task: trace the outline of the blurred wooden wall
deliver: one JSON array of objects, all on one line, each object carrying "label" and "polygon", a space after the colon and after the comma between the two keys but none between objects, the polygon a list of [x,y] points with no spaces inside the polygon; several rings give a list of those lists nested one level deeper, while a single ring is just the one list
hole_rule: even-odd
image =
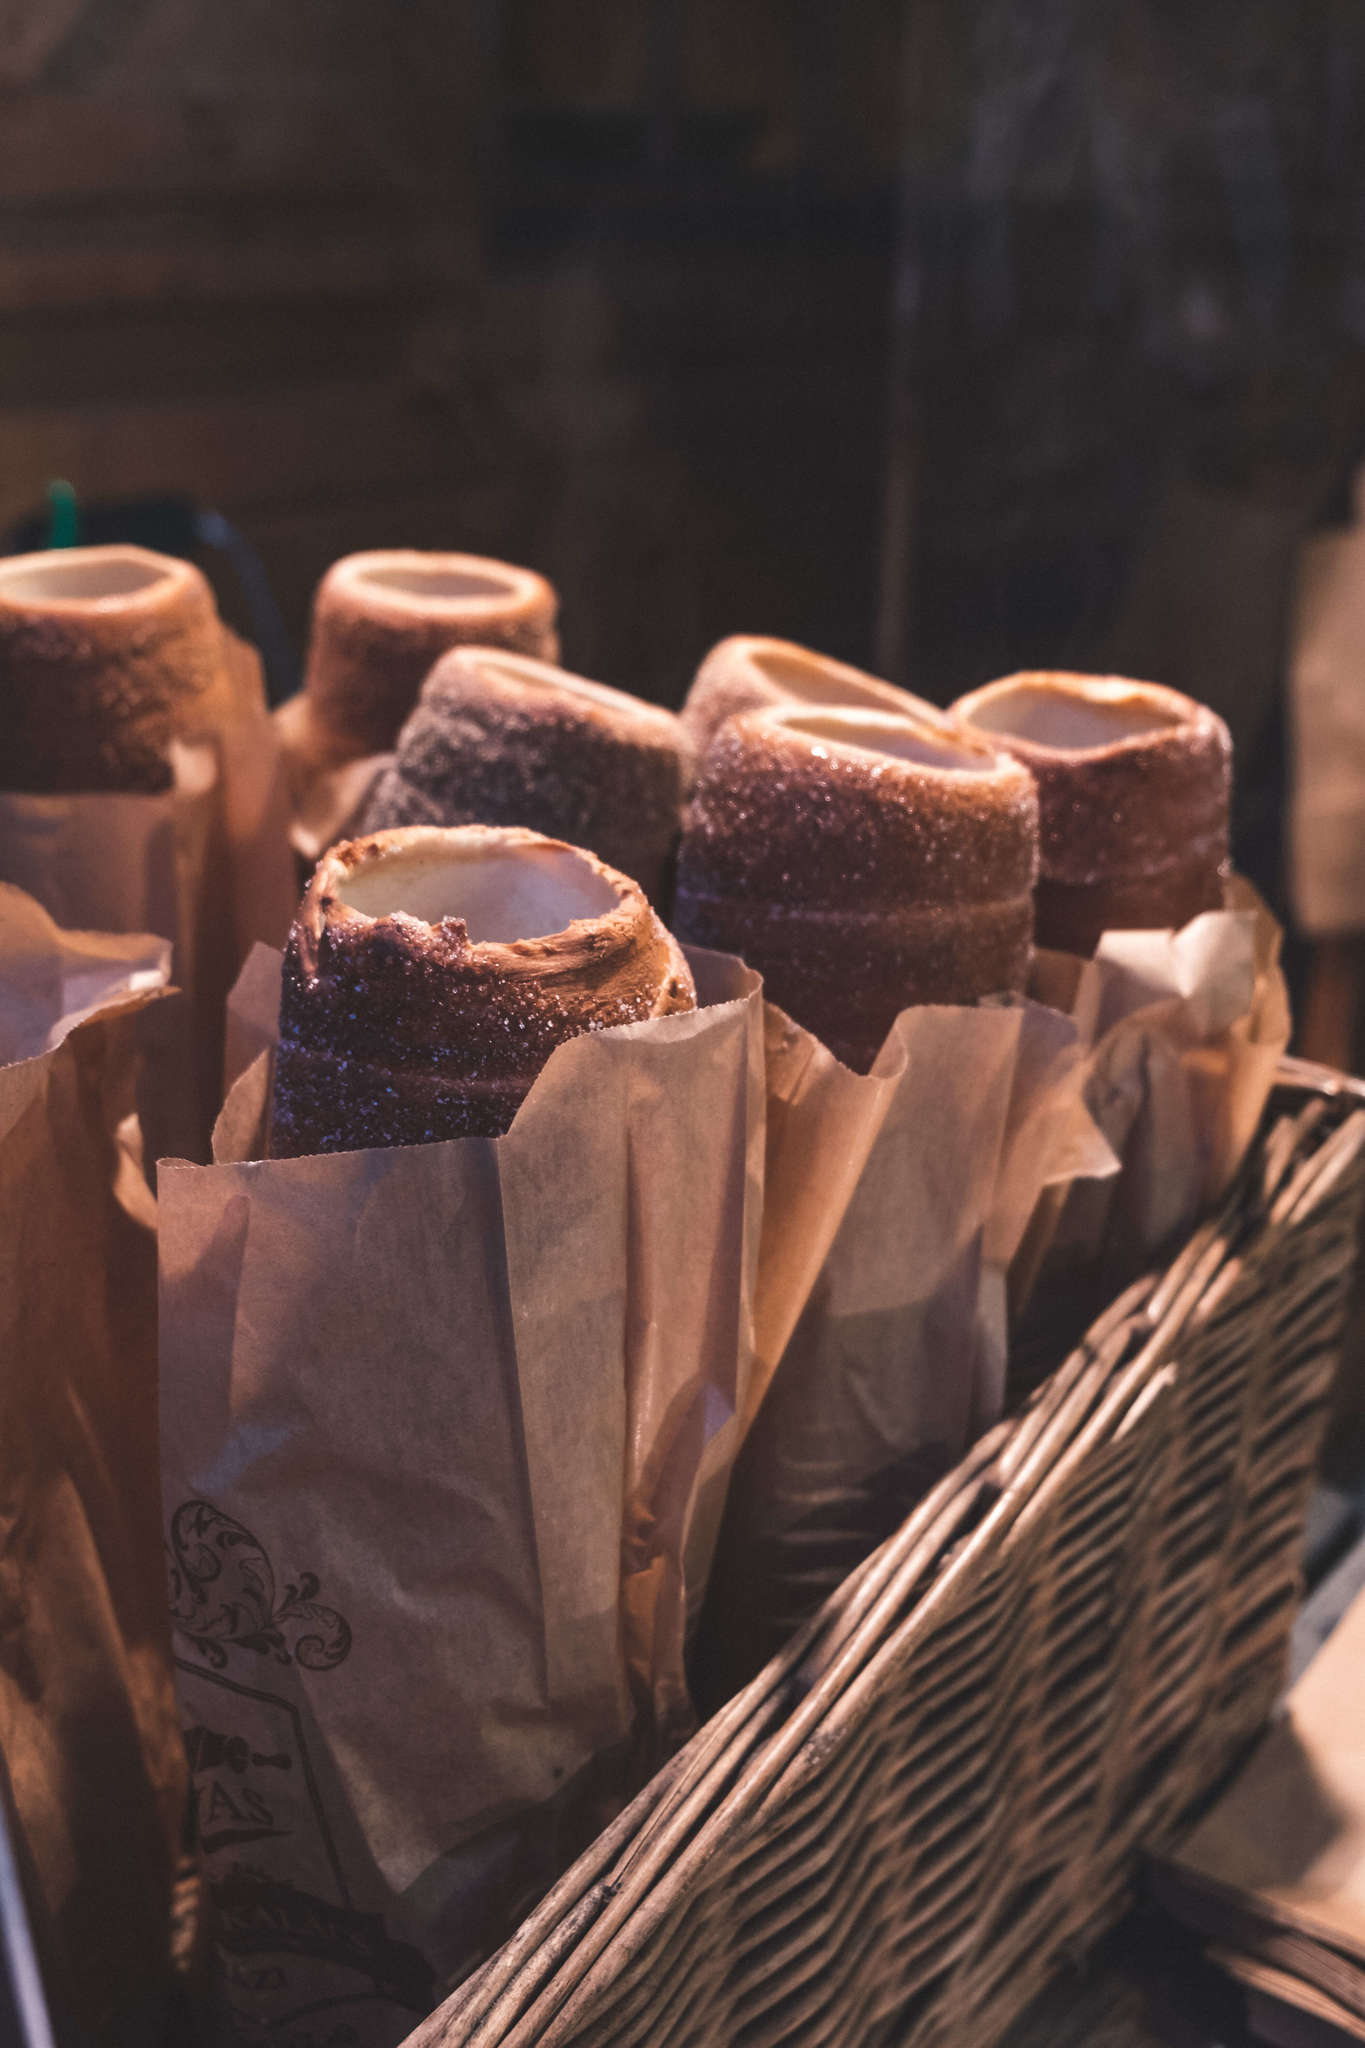
[{"label": "blurred wooden wall", "polygon": [[533,562],[562,586],[567,657],[610,681],[675,698],[710,641],[745,627],[803,636],[856,660],[871,656],[880,508],[891,179],[897,138],[899,0],[866,0],[838,16],[773,0],[337,0],[14,0],[0,15],[0,531],[37,506],[49,478],[68,477],[84,500],[180,491],[229,515],[257,547],[296,638],[317,576],[339,552],[383,543],[465,547]]},{"label": "blurred wooden wall", "polygon": [[33,508],[50,476],[67,476],[84,498],[181,491],[240,520],[260,547],[293,615],[318,560],[394,524],[415,526],[425,497],[442,494],[463,464],[460,422],[445,403],[452,370],[449,340],[476,271],[471,154],[477,74],[466,9],[401,0],[16,0],[0,14],[0,526]]}]

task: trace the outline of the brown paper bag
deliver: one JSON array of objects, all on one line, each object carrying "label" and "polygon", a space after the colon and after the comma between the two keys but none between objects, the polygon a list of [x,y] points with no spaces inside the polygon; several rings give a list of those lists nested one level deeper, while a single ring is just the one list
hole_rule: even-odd
[{"label": "brown paper bag", "polygon": [[681,1659],[686,1620],[708,1561],[751,1379],[764,1137],[761,1001],[755,977],[732,962],[698,959],[705,1009],[576,1038],[554,1052],[506,1137],[276,1161],[255,1160],[268,1087],[268,1054],[238,1080],[217,1127],[215,1166],[162,1163],[161,1188],[163,1468],[180,1678],[224,2000],[244,2031],[307,2005],[369,2044],[398,2040],[438,1992],[500,1939],[690,1717]]},{"label": "brown paper bag", "polygon": [[358,758],[336,759],[333,742],[314,728],[308,694],[302,690],[277,708],[272,716],[287,780],[291,818],[290,839],[302,870],[309,873],[326,849],[353,833],[374,784],[394,758],[390,752]]},{"label": "brown paper bag", "polygon": [[223,1007],[235,973],[255,940],[282,943],[297,903],[296,877],[288,845],[288,798],[283,769],[255,652],[223,628],[223,662],[229,673],[234,717],[223,726],[170,749],[172,787],[161,795],[97,793],[57,796],[0,791],[0,880],[26,890],[63,927],[88,931],[153,932],[173,942],[173,976],[190,1000],[156,1015],[152,1029],[164,1036],[156,1066],[160,1101],[144,1107],[157,1118],[156,1147],[206,1158],[209,1131],[222,1097]]},{"label": "brown paper bag", "polygon": [[0,1699],[0,1776],[57,2024],[91,2030],[145,2008],[169,1976],[170,1886],[184,1819],[185,1769],[172,1690],[157,1494],[154,1205],[136,1165],[134,1104],[144,1027],[169,976],[169,946],[158,938],[62,932],[30,897],[0,885]]},{"label": "brown paper bag", "polygon": [[769,1130],[755,1384],[766,1389],[736,1471],[694,1676],[712,1703],[742,1683],[1000,1413],[1006,1377],[1005,1273],[1042,1190],[1058,1180],[1113,1171],[1116,1163],[1084,1107],[1081,1039],[1073,1022],[1034,1003],[999,1003],[972,1008],[924,1007],[902,1012],[869,1076],[856,1075],[780,1012],[768,1010]]},{"label": "brown paper bag", "polygon": [[[1085,1095],[1093,1117],[1123,1164],[1117,1178],[1080,1184],[1035,1219],[1026,1255],[1034,1275],[1047,1259],[1037,1290],[1041,1310],[1049,1290],[1073,1295],[1077,1314],[1121,1290],[1220,1198],[1234,1179],[1257,1128],[1291,1031],[1288,997],[1279,963],[1280,930],[1248,883],[1232,881],[1225,911],[1201,914],[1181,931],[1107,933],[1091,963],[1040,953],[1035,964],[1034,993],[1071,1013],[1087,1046]],[[1032,1277],[1015,1270],[1017,1306],[1029,1290]],[[1079,1272],[1088,1276],[1084,1298],[1071,1284]]]},{"label": "brown paper bag", "polygon": [[1290,705],[1293,746],[1293,786],[1290,825],[1290,873],[1295,915],[1303,930],[1317,936],[1359,931],[1365,925],[1365,528],[1358,525],[1318,536],[1306,544],[1301,553],[1290,667]]}]

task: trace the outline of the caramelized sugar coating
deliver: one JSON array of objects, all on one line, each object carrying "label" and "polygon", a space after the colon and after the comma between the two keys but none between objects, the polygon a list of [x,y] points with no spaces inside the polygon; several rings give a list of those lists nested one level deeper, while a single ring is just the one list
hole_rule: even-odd
[{"label": "caramelized sugar coating", "polygon": [[580,1033],[695,1008],[695,990],[684,958],[635,883],[587,853],[526,830],[470,826],[389,830],[334,847],[319,863],[294,923],[285,955],[269,1149],[274,1157],[502,1134],[555,1047]]},{"label": "caramelized sugar coating", "polygon": [[945,733],[944,726],[878,712],[789,710],[744,713],[725,724],[702,765],[680,853],[675,928],[686,941],[740,954],[764,976],[767,995],[857,1071],[869,1069],[899,1011],[913,1004],[965,1004],[991,993],[1023,989],[1030,961],[1039,823],[1032,777],[1007,756],[968,735]]},{"label": "caramelized sugar coating", "polygon": [[209,583],[192,564],[130,545],[49,551],[5,559],[0,571],[0,789],[37,792],[156,792],[170,787],[169,744],[227,721],[232,701],[221,653],[221,629]]},{"label": "caramelized sugar coating", "polygon": [[678,834],[690,756],[679,722],[671,713],[528,656],[480,648],[455,650],[438,661],[399,737],[395,760],[379,779],[361,821],[364,832],[418,823],[445,825],[472,823],[525,826],[584,848],[637,881],[655,902]]},{"label": "caramelized sugar coating", "polygon": [[524,568],[472,555],[384,549],[343,557],[328,570],[315,595],[305,681],[311,723],[321,746],[335,759],[355,758],[392,747],[432,665],[453,646],[472,644],[507,648],[552,661],[557,657],[557,593],[543,577]]},{"label": "caramelized sugar coating", "polygon": [[1174,690],[1128,679],[1032,671],[1001,679],[959,700],[953,712],[988,742],[1006,749],[1032,772],[1040,790],[1041,865],[1037,899],[1037,942],[1043,946],[1090,956],[1105,930],[1179,928],[1200,912],[1222,907],[1228,866],[1232,747],[1227,727],[1210,709]]},{"label": "caramelized sugar coating", "polygon": [[740,635],[725,639],[710,652],[697,672],[679,717],[699,760],[727,718],[749,710],[837,708],[887,713],[914,718],[933,728],[951,729],[946,715],[928,703],[890,683],[794,643],[763,636]]}]

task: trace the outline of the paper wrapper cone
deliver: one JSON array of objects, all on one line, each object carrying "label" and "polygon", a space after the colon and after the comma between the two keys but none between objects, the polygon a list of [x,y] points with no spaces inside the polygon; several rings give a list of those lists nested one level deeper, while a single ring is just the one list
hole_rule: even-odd
[{"label": "paper wrapper cone", "polygon": [[1365,528],[1358,526],[1317,536],[1305,545],[1300,560],[1290,672],[1290,705],[1293,740],[1293,789],[1290,825],[1290,871],[1295,915],[1305,932],[1316,935],[1351,933],[1365,928]]},{"label": "paper wrapper cone", "polygon": [[65,928],[120,933],[152,932],[172,941],[174,981],[188,994],[188,1005],[156,1014],[153,1028],[164,1036],[155,1068],[161,1099],[144,1105],[157,1149],[207,1157],[208,1134],[222,1097],[223,1007],[234,976],[254,941],[282,943],[297,903],[294,867],[288,847],[288,796],[275,730],[266,709],[258,657],[224,628],[223,653],[234,716],[221,727],[171,749],[172,786],[166,793],[49,795],[0,792],[0,879],[28,892]]},{"label": "paper wrapper cone", "polygon": [[1041,953],[1035,964],[1033,992],[1070,1012],[1086,1045],[1085,1097],[1092,1115],[1122,1163],[1117,1178],[1058,1189],[1056,1201],[1038,1211],[1011,1278],[1017,1306],[1042,1322],[1060,1306],[1071,1324],[1084,1324],[1093,1308],[1125,1287],[1225,1192],[1238,1171],[1259,1122],[1290,1033],[1289,1001],[1279,963],[1280,930],[1249,884],[1233,879],[1226,910],[1202,914],[1181,931],[1109,933],[1090,962]]},{"label": "paper wrapper cone", "polygon": [[[769,1130],[755,1394],[769,1387],[737,1465],[693,1677],[705,1704],[717,1702],[749,1676],[1003,1410],[1008,1359],[1014,1394],[1058,1363],[1087,1321],[1230,1185],[1258,1124],[1290,1027],[1275,924],[1246,883],[1231,883],[1228,909],[1199,917],[1182,931],[1107,934],[1093,962],[1040,954],[1027,1005],[905,1011],[868,1077],[855,1076],[778,1012],[768,1011]],[[1026,1303],[1031,1327],[1019,1347],[1010,1338]]]},{"label": "paper wrapper cone", "polygon": [[339,753],[336,741],[315,725],[307,692],[300,691],[274,711],[273,722],[287,781],[290,816],[290,840],[302,871],[308,874],[327,848],[353,834],[375,782],[395,757],[390,751],[354,759]]},{"label": "paper wrapper cone", "polygon": [[0,885],[0,1620],[0,1797],[6,1799],[51,2003],[60,2026],[94,2030],[147,2009],[169,1976],[171,1880],[184,1822],[186,1773],[174,1706],[158,1509],[154,1206],[138,1167],[134,1102],[145,1028],[169,975],[169,947],[160,939],[63,932],[21,891]]},{"label": "paper wrapper cone", "polygon": [[869,1075],[856,1075],[778,1010],[768,1010],[769,1126],[755,1388],[768,1384],[734,1476],[693,1676],[707,1704],[741,1684],[1001,1412],[1006,1364],[1005,1273],[1042,1191],[1055,1182],[1113,1171],[1116,1163],[1084,1107],[1081,1038],[1073,1022],[1034,1003],[907,1009],[898,1019]]},{"label": "paper wrapper cone", "polygon": [[[749,1396],[763,1165],[763,1025],[757,981],[735,962],[696,959],[704,1009],[576,1038],[554,1052],[505,1137],[272,1161],[257,1159],[270,1056],[247,1068],[219,1118],[213,1166],[161,1165],[163,1469],[181,1688],[223,1994],[242,2033],[309,2005],[315,2027],[346,2023],[362,2045],[398,2041],[451,1978],[496,1944],[689,1719],[681,1655]],[[259,954],[236,1003],[240,1031],[265,985]]]}]

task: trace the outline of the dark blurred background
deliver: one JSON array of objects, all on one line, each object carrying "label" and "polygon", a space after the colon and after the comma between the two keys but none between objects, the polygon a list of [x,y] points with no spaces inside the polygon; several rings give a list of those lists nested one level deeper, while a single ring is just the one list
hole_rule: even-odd
[{"label": "dark blurred background", "polygon": [[[368,545],[454,546],[532,563],[560,585],[568,665],[672,704],[710,643],[738,629],[784,634],[945,699],[990,675],[1032,664],[1122,668],[1195,690],[1230,717],[1242,762],[1238,857],[1273,891],[1281,818],[1281,683],[1294,552],[1303,535],[1342,511],[1365,430],[1365,6],[1349,0],[490,0],[12,0],[0,27],[0,527],[40,514],[49,479],[69,478],[81,504],[177,496],[224,515],[257,553],[296,659],[314,582],[337,554]],[[208,551],[227,611],[250,625],[239,574]]]}]

